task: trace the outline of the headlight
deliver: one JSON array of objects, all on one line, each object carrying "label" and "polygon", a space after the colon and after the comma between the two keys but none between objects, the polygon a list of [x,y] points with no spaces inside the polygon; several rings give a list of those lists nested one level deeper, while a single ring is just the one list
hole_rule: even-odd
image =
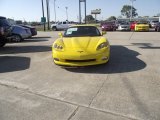
[{"label": "headlight", "polygon": [[103,48],[108,47],[109,43],[107,42],[103,42],[105,43],[101,43],[97,48],[97,50],[99,50]]},{"label": "headlight", "polygon": [[62,50],[63,48],[63,46],[56,44],[55,43],[53,47],[55,48],[53,49]]}]

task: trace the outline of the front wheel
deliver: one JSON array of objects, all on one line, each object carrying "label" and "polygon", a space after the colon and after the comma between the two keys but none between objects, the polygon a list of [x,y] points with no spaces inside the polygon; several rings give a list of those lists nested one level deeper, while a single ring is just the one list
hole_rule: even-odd
[{"label": "front wheel", "polygon": [[57,31],[57,28],[56,27],[52,27],[53,32],[54,31]]},{"label": "front wheel", "polygon": [[15,35],[17,34],[13,35],[12,36],[12,41],[15,42],[21,42],[23,40],[20,35]]}]

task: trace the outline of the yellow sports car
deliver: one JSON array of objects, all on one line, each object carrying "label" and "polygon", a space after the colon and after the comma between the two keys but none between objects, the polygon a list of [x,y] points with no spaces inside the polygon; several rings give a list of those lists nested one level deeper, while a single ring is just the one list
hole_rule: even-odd
[{"label": "yellow sports car", "polygon": [[139,22],[137,23],[136,23],[135,27],[135,31],[149,31],[149,24],[144,22]]},{"label": "yellow sports car", "polygon": [[100,33],[100,32],[97,27],[90,25],[77,25],[69,28],[65,31],[64,35],[61,34],[63,33],[59,33],[60,38],[57,39],[53,44],[52,49],[52,53],[54,61],[54,63],[58,65],[73,66],[85,66],[92,65],[101,64],[105,63],[109,61],[110,53],[110,46],[108,40],[104,37],[102,36],[106,33],[104,32]]}]

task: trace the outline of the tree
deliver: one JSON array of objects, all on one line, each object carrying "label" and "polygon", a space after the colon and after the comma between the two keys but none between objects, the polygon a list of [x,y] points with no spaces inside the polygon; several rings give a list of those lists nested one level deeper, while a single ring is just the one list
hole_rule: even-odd
[{"label": "tree", "polygon": [[135,17],[139,15],[138,14],[136,11],[138,10],[133,7],[129,5],[124,5],[121,11],[121,13],[122,15],[128,17],[126,18],[130,18],[131,16],[131,7],[132,9],[132,17]]},{"label": "tree", "polygon": [[91,15],[87,15],[86,18],[86,22],[89,23],[96,21],[95,20],[95,18]]},{"label": "tree", "polygon": [[116,17],[115,16],[111,16],[106,20],[111,21],[116,20]]}]

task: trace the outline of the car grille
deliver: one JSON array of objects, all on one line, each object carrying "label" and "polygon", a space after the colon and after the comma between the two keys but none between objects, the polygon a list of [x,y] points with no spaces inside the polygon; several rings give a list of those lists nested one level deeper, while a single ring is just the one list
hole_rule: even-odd
[{"label": "car grille", "polygon": [[64,61],[69,62],[91,62],[96,61],[96,59],[92,59],[82,60],[71,60],[67,59]]}]

